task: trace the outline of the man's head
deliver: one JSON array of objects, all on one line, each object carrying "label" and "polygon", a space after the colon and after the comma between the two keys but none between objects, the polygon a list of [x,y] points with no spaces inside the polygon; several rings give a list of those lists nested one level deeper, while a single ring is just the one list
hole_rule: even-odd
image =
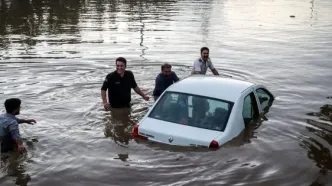
[{"label": "man's head", "polygon": [[6,112],[14,115],[19,115],[20,112],[21,100],[17,98],[9,98],[11,99],[7,99],[4,104],[5,106]]},{"label": "man's head", "polygon": [[162,74],[167,77],[170,76],[171,72],[171,68],[172,66],[170,64],[166,63],[162,65],[161,68]]},{"label": "man's head", "polygon": [[209,48],[205,47],[202,47],[201,50],[201,57],[203,60],[207,60],[209,57]]},{"label": "man's head", "polygon": [[118,57],[116,60],[116,69],[117,73],[122,74],[125,72],[127,62],[125,58],[121,57]]}]

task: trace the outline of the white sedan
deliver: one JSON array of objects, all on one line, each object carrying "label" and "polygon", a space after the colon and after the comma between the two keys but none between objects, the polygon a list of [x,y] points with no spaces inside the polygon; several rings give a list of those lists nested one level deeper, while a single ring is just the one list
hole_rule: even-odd
[{"label": "white sedan", "polygon": [[217,148],[229,141],[240,134],[248,124],[254,123],[268,111],[274,100],[274,96],[269,92],[265,86],[251,83],[230,78],[225,78],[218,76],[194,75],[186,78],[168,87],[150,109],[138,124],[134,126],[132,133],[135,138],[138,138],[171,145]]}]

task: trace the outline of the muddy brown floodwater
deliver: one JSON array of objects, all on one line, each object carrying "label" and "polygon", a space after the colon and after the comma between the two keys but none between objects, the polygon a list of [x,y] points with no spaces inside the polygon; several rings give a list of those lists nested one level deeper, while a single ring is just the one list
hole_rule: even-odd
[{"label": "muddy brown floodwater", "polygon": [[[86,185],[230,185],[278,185],[311,186],[332,185],[332,98],[332,13],[332,0],[277,0],[273,1],[259,0],[240,1],[232,0],[118,0],[111,1],[81,0],[0,0],[0,103],[10,97],[20,97],[23,101],[20,118],[35,118],[38,122],[35,126],[21,125],[20,129],[28,150],[27,155],[5,154],[1,161],[0,186],[19,185],[65,186]],[[261,125],[244,131],[237,139],[217,151],[177,148],[148,143],[139,143],[131,138],[132,121],[138,121],[153,103],[153,99],[147,102],[132,93],[133,112],[130,118],[112,118],[110,114],[103,110],[100,95],[100,87],[107,73],[114,71],[114,59],[122,55],[128,59],[128,69],[133,71],[140,87],[151,96],[154,85],[154,79],[159,72],[161,63],[169,62],[180,78],[189,76],[193,62],[199,55],[199,48],[208,45],[212,61],[220,73],[235,79],[246,80],[266,85],[277,98]]]}]

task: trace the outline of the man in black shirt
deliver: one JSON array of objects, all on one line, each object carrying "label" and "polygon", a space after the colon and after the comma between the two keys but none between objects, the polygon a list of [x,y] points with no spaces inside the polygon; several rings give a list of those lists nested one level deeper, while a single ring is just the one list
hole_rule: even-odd
[{"label": "man in black shirt", "polygon": [[[116,108],[130,108],[131,96],[131,88],[133,88],[136,93],[143,97],[144,100],[148,101],[149,97],[143,93],[137,85],[133,74],[131,71],[125,70],[126,68],[126,59],[122,57],[120,57],[116,59],[116,71],[113,72],[107,75],[103,84],[101,88],[101,95],[103,103],[105,109]],[[109,104],[107,101],[106,96],[106,92],[108,89],[108,96]]]}]

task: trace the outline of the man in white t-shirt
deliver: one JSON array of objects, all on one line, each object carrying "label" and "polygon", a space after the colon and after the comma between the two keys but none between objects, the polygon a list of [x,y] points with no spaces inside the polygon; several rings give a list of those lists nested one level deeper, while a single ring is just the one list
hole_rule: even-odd
[{"label": "man in white t-shirt", "polygon": [[210,69],[214,75],[219,75],[218,71],[215,69],[209,57],[209,48],[205,47],[202,47],[201,50],[201,57],[195,60],[193,65],[192,74],[203,74],[205,75],[208,68],[210,68]]}]

